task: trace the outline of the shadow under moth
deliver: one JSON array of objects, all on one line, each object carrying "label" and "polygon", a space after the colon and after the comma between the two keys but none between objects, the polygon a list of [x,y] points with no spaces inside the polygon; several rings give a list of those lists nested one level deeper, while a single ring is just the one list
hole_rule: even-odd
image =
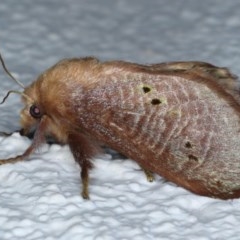
[{"label": "shadow under moth", "polygon": [[[87,57],[62,60],[44,72],[31,84],[27,87],[22,86],[24,90],[21,94],[25,106],[20,113],[20,120],[23,136],[34,130],[33,141],[29,148],[21,155],[12,158],[0,160],[0,164],[13,163],[24,160],[50,136],[62,144],[68,144],[75,159],[81,166],[82,192],[83,198],[89,198],[88,187],[89,171],[92,167],[92,159],[100,151],[103,144],[136,161],[146,173],[149,180],[153,179],[152,173],[155,173],[197,194],[216,198],[227,199],[240,197],[240,100],[239,81],[225,68],[220,68],[204,62],[173,62],[149,65],[143,65],[121,61],[114,61],[102,62],[95,58]],[[12,76],[7,70],[1,57],[4,69]],[[3,102],[9,94],[15,91],[9,91]]]}]

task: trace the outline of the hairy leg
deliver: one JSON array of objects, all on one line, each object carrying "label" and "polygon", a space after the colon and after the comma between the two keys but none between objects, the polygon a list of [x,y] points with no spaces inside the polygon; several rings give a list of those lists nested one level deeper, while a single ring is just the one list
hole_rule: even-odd
[{"label": "hairy leg", "polygon": [[91,162],[91,160],[100,150],[97,145],[85,136],[81,134],[69,134],[68,142],[70,147],[70,149],[74,157],[76,162],[80,164],[81,170],[82,190],[82,197],[85,199],[89,199],[89,193],[88,189],[89,181],[89,171],[93,166]]}]

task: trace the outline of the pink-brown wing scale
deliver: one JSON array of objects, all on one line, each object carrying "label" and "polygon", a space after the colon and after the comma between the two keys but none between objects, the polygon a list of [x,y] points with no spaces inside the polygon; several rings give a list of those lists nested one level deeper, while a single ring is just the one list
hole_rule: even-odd
[{"label": "pink-brown wing scale", "polygon": [[158,174],[196,193],[223,198],[236,197],[240,195],[240,160],[239,153],[240,137],[239,106],[232,96],[225,91],[221,86],[214,81],[206,79],[199,74],[189,73],[181,73],[175,74],[166,72],[142,71],[122,69],[116,66],[109,69],[107,65],[100,76],[102,82],[86,90],[80,104],[75,97],[76,122],[85,133],[137,161],[141,166]]}]

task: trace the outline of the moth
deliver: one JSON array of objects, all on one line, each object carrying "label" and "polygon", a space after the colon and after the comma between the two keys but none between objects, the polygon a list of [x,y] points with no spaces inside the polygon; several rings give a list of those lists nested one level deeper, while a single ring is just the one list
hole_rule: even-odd
[{"label": "moth", "polygon": [[226,69],[202,62],[172,62],[148,65],[144,65],[121,61],[110,61],[102,62],[92,57],[64,59],[45,71],[21,93],[24,106],[20,115],[23,136],[34,132],[32,144],[23,154],[12,158],[0,160],[0,164],[13,163],[23,161],[50,136],[62,144],[68,144],[75,159],[81,167],[82,193],[83,198],[89,198],[88,186],[89,178],[89,172],[93,166],[92,160],[101,150],[102,145],[108,146],[129,158],[135,160],[147,174],[149,180],[153,179],[154,173],[192,192],[200,195],[224,199],[238,198],[240,194],[240,95],[238,79]]}]

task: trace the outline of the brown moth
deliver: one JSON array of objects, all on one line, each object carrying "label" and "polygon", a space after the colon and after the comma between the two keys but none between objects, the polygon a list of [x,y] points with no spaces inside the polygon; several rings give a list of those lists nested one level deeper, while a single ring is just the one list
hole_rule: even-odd
[{"label": "brown moth", "polygon": [[239,84],[235,77],[226,68],[219,68],[210,64],[201,62],[176,62],[148,65],[142,65],[120,61],[101,62],[97,59],[89,57],[87,58],[62,60],[44,72],[29,86],[25,88],[22,96],[25,106],[20,115],[22,128],[25,135],[35,129],[33,141],[30,147],[21,155],[12,158],[0,160],[0,164],[13,163],[24,160],[38,147],[45,141],[46,136],[53,136],[59,143],[68,144],[75,159],[81,166],[81,176],[83,185],[82,196],[88,199],[88,179],[89,171],[92,167],[91,159],[100,151],[100,145],[105,145],[136,161],[146,172],[148,179],[152,179],[151,173],[156,173],[168,180],[197,194],[225,199],[240,197],[240,105]]}]

